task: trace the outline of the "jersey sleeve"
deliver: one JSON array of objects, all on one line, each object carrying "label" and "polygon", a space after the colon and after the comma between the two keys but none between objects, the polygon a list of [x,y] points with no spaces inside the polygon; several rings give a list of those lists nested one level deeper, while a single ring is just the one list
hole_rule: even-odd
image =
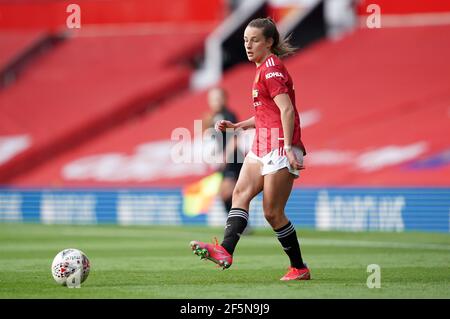
[{"label": "jersey sleeve", "polygon": [[288,85],[287,86],[288,80],[288,74],[281,68],[277,66],[273,66],[266,69],[264,73],[264,79],[263,79],[270,96],[272,99],[278,95],[289,92]]}]

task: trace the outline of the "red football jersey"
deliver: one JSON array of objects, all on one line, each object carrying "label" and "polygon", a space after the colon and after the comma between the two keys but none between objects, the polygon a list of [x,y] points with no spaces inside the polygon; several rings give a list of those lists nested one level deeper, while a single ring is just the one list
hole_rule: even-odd
[{"label": "red football jersey", "polygon": [[261,157],[275,149],[279,149],[280,155],[284,153],[284,143],[283,138],[284,136],[282,124],[280,110],[273,99],[279,94],[287,93],[291,100],[294,110],[295,115],[292,145],[300,147],[306,156],[306,151],[301,139],[300,119],[295,102],[295,93],[292,79],[284,65],[276,55],[272,54],[257,68],[252,94],[253,100],[253,106],[255,110],[255,122],[256,132],[252,147],[252,151],[258,156]]}]

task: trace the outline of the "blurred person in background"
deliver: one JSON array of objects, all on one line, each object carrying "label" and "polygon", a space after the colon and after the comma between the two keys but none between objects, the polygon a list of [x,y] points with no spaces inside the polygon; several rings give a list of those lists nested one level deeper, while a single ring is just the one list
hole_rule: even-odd
[{"label": "blurred person in background", "polygon": [[248,60],[256,64],[256,74],[253,84],[252,96],[255,116],[238,123],[226,120],[222,120],[216,123],[216,130],[256,128],[252,150],[246,155],[243,166],[233,193],[232,206],[227,218],[223,242],[219,245],[217,241],[213,244],[196,241],[191,241],[190,245],[195,254],[208,259],[225,269],[231,266],[235,248],[248,222],[250,201],[262,191],[264,216],[274,231],[283,249],[291,261],[287,272],[280,280],[310,280],[310,271],[303,261],[295,228],[285,214],[285,206],[292,190],[294,179],[299,177],[299,172],[303,168],[303,157],[306,151],[301,139],[300,117],[296,107],[294,85],[291,77],[280,58],[292,54],[295,50],[286,39],[281,38],[274,21],[269,18],[259,18],[251,21],[246,28],[244,34],[244,43]]},{"label": "blurred person in background", "polygon": [[[244,156],[238,146],[236,135],[231,132],[222,132],[222,140],[218,139],[216,140],[218,144],[217,146],[223,155],[223,159],[219,167],[219,171],[222,173],[223,177],[219,190],[219,194],[226,210],[225,213],[227,216],[232,207],[232,194],[240,173],[243,163]],[[224,89],[217,87],[208,90],[207,98],[210,111],[204,116],[203,123],[203,129],[213,128],[216,123],[223,120],[229,121],[234,123],[237,122],[237,117],[228,107],[228,98],[227,93]],[[249,228],[246,228],[246,233],[249,233]]]}]

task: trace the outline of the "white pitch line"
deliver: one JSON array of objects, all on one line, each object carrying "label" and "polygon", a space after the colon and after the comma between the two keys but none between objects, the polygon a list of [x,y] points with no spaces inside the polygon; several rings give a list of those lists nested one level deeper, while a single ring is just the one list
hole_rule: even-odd
[{"label": "white pitch line", "polygon": [[[350,240],[340,239],[327,239],[305,238],[299,237],[300,242],[306,245],[317,246],[353,247],[384,248],[390,248],[417,249],[450,251],[450,235],[449,238],[449,245],[442,244],[412,243],[391,242]],[[137,229],[133,231],[108,232],[104,233],[94,232],[87,234],[83,232],[83,236],[110,237],[111,236],[115,237],[134,238],[149,238],[150,236],[154,236],[159,232],[167,233],[167,230],[161,230],[155,229],[149,230],[141,229]],[[174,230],[172,237],[175,238],[182,238],[191,231],[179,232]],[[250,237],[247,238],[249,239],[263,240],[264,242],[273,241],[274,237]],[[197,237],[206,235],[200,233]],[[78,235],[75,231],[72,235]],[[205,237],[207,242],[210,241]],[[65,233],[70,234],[70,231]]]},{"label": "white pitch line", "polygon": [[[348,240],[336,239],[325,239],[303,238],[300,237],[299,240],[301,245],[312,246],[324,246],[347,247],[356,247],[379,248],[391,248],[414,249],[435,250],[439,250],[450,251],[450,245],[440,244],[434,244],[412,243],[389,242],[371,241]],[[274,240],[270,238],[261,237],[256,240],[260,240],[263,238],[269,240]]]},{"label": "white pitch line", "polygon": [[388,242],[357,241],[353,240],[346,240],[314,239],[307,239],[307,244],[314,245],[328,245],[332,246],[355,247],[360,247],[383,248],[399,248],[410,249],[441,250],[445,250],[450,251],[450,245],[440,244],[428,244],[410,243]]}]

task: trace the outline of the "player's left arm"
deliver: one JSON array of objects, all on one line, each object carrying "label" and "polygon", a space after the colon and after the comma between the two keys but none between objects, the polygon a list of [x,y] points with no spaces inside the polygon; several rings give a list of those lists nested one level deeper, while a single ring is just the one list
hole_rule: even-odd
[{"label": "player's left arm", "polygon": [[269,67],[265,72],[264,77],[265,83],[269,93],[280,111],[284,139],[285,151],[286,155],[292,168],[297,169],[302,169],[304,168],[295,155],[292,149],[291,150],[294,129],[295,117],[295,109],[291,100],[288,94],[289,92],[288,84],[289,80],[289,76],[286,71],[279,65]]},{"label": "player's left arm", "polygon": [[286,93],[276,95],[274,98],[274,101],[280,110],[281,119],[282,123],[284,140],[284,145],[291,146],[292,144],[292,140],[294,128],[294,123],[295,117],[294,108],[291,101],[289,95]]},{"label": "player's left arm", "polygon": [[[273,100],[280,110],[281,119],[283,130],[284,141],[284,145],[290,147],[292,146],[292,142],[294,127],[295,116],[295,112],[294,107],[290,98],[287,93],[283,93],[275,96]],[[299,162],[291,148],[290,150],[285,148],[286,155],[288,158],[290,165],[295,169],[304,169],[303,165]]]}]

